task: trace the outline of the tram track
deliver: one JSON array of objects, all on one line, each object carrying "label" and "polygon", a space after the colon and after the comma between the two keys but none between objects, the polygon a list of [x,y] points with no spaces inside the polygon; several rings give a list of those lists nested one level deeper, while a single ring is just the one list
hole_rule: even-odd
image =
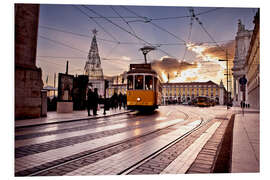
[{"label": "tram track", "polygon": [[103,120],[100,122],[94,121],[96,122],[87,123],[89,122],[84,123],[74,124],[67,124],[63,127],[51,127],[42,129],[34,130],[29,129],[28,131],[16,133],[15,140],[22,140],[26,139],[39,137],[51,135],[55,135],[69,132],[73,132],[90,129],[94,127],[97,128],[110,125],[115,125],[130,121],[131,122],[139,118],[140,117],[133,117],[129,119],[127,118],[129,117],[125,117],[117,120],[113,119],[109,119]]},{"label": "tram track", "polygon": [[[74,120],[69,119],[65,120],[52,122],[44,123],[29,125],[27,125],[15,127],[15,131],[18,132],[23,131],[27,131],[30,127],[30,129],[34,128],[38,131],[39,130],[41,131],[45,129],[52,129],[56,127],[59,128],[63,128],[67,126],[70,126],[70,124],[80,125],[81,124],[90,123],[90,124],[98,120],[102,122],[107,122],[108,119],[117,118],[121,117],[122,116],[133,115],[134,111],[131,111],[120,114],[116,114],[111,116],[107,116],[103,117],[104,116],[96,117],[92,117],[73,119]],[[117,120],[122,120],[127,118],[125,117],[122,118]],[[20,121],[19,119],[18,121]],[[117,116],[119,117],[116,117]],[[101,119],[103,120],[100,120]]]},{"label": "tram track", "polygon": [[[173,141],[172,141],[162,148],[152,154],[144,159],[138,162],[132,166],[128,168],[117,174],[118,175],[126,175],[128,174],[137,168],[151,159],[152,159],[159,155],[165,151],[179,142],[188,136],[202,127],[210,121],[213,119],[209,119],[205,121],[204,120],[201,116],[201,122],[197,126],[186,133],[179,137]],[[190,112],[191,113],[198,115],[199,115],[198,113]],[[175,110],[182,112],[184,112],[177,109]]]},{"label": "tram track", "polygon": [[[38,171],[28,174],[28,176],[35,176],[43,173],[43,172],[51,170],[65,165],[79,160],[82,159],[86,158],[90,156],[94,156],[96,155],[94,154],[101,153],[104,151],[120,146],[124,144],[127,144],[132,141],[136,141],[138,139],[149,136],[149,135],[157,133],[161,131],[169,128],[178,124],[180,123],[176,123],[169,126],[146,133],[139,136],[138,136],[123,140],[124,141],[118,141],[118,143],[115,143],[108,146],[103,147],[89,153],[78,156],[69,160],[64,161]],[[183,112],[181,112],[185,115],[184,120],[185,120],[189,119],[189,115],[187,113]],[[22,173],[18,172],[17,175],[21,174]]]},{"label": "tram track", "polygon": [[[75,135],[79,138],[85,138],[89,140],[93,139],[96,136],[103,137],[126,131],[132,130],[137,128],[141,128],[145,126],[153,126],[159,123],[158,122],[162,123],[168,121],[168,120],[161,118],[156,118],[155,121],[148,118],[143,120],[145,122],[142,124],[140,123],[142,116],[137,116],[129,119],[125,118],[120,121],[115,121],[111,119],[107,121],[107,122],[103,124],[97,123],[90,125],[81,125],[77,127],[72,127],[72,128],[56,130],[55,131],[35,132],[30,134],[26,134],[15,136],[16,143],[16,147],[23,147],[36,144],[37,141],[41,149],[42,144],[46,142],[55,142],[58,140],[62,140],[66,139],[67,140],[71,138]],[[158,116],[159,114],[155,112],[154,116]],[[54,136],[59,134],[59,138]],[[126,126],[128,122],[129,126]],[[50,137],[53,140],[49,140]],[[73,139],[76,140],[75,136]]]},{"label": "tram track", "polygon": [[[73,157],[75,158],[70,158],[67,160],[62,161],[62,162],[58,160],[56,164],[50,163],[54,165],[43,168],[35,168],[40,170],[38,170],[33,172],[27,170],[32,173],[25,174],[28,176],[36,176],[46,174],[46,172],[50,172],[58,168],[64,167],[67,165],[78,162],[78,161],[86,159],[89,157],[92,157],[98,154],[101,154],[110,151],[110,149],[117,148],[121,146],[122,145],[126,145],[133,141],[135,141],[151,135],[162,131],[163,130],[168,129],[174,126],[177,126],[178,123],[172,125],[143,134],[139,136],[129,138],[122,141],[118,141],[117,143],[110,144],[107,146],[102,147],[88,153],[84,153],[81,155]],[[124,175],[127,174],[141,165],[151,159],[157,156],[188,136],[208,122],[211,120],[209,119],[205,122],[204,119],[200,114],[189,111],[189,113],[195,114],[198,117],[200,117],[200,123],[195,127],[181,136],[174,140],[170,142],[165,146],[164,146],[157,151],[155,152],[131,166],[120,172],[119,175],[122,174]],[[177,111],[183,114],[184,114],[185,118],[184,119],[185,121],[190,118],[190,114],[187,113],[176,108],[173,108]],[[21,172],[17,172],[16,175],[20,176]]]}]

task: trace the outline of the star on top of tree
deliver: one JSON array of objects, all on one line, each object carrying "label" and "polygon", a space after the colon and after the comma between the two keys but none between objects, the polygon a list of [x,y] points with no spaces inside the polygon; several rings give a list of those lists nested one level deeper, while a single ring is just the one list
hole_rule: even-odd
[{"label": "star on top of tree", "polygon": [[92,30],[92,31],[94,35],[96,35],[98,31],[95,29]]}]

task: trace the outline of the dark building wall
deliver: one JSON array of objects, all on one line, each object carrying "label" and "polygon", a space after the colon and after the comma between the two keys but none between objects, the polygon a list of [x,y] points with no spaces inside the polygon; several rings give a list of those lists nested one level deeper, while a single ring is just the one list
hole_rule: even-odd
[{"label": "dark building wall", "polygon": [[38,31],[39,9],[39,5],[33,4],[15,4],[15,119],[41,117],[41,90],[43,86],[42,78],[42,73],[41,69],[36,67],[36,55],[37,37]]},{"label": "dark building wall", "polygon": [[37,36],[38,32],[39,12],[39,5],[33,4],[15,4],[15,65],[18,66],[36,69],[36,56]]},{"label": "dark building wall", "polygon": [[73,85],[73,104],[73,109],[76,110],[82,110],[86,108],[86,98],[88,82],[89,80],[87,75],[79,75],[79,76],[74,78]]}]

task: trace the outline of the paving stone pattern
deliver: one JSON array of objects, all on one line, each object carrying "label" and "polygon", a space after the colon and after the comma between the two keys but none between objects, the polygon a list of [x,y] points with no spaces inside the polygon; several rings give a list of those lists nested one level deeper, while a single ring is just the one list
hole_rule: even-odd
[{"label": "paving stone pattern", "polygon": [[142,124],[138,125],[131,124],[130,126],[124,128],[114,129],[116,130],[105,131],[98,133],[87,134],[82,136],[77,136],[69,138],[67,138],[59,140],[51,141],[44,143],[30,145],[16,148],[15,151],[15,158],[19,158],[25,156],[37,153],[44,152],[50,150],[68,146],[84,142],[95,139],[109,136],[127,131],[134,130],[132,129],[140,128],[148,126],[152,126],[158,123],[152,122],[148,122],[144,121]]},{"label": "paving stone pattern", "polygon": [[[93,126],[97,127],[101,127],[105,126],[118,124],[123,122],[124,121],[128,123],[137,119],[139,118],[126,119],[128,118],[121,118],[123,119],[119,119],[116,121],[112,121],[108,119],[107,119],[103,121],[91,120],[91,122],[76,123],[79,125],[74,124],[72,128],[70,128],[71,124],[67,123],[65,123],[61,129],[61,125],[59,125],[57,126],[57,130],[52,130],[46,131],[46,129],[50,129],[50,128],[46,128],[51,125],[44,125],[47,126],[47,127],[37,128],[39,129],[38,132],[34,133],[25,134],[21,135],[16,135],[18,130],[17,129],[15,135],[15,140],[20,140],[27,139],[44,136],[59,134],[76,131],[84,130],[93,128]],[[70,127],[68,128],[63,128],[65,127]],[[55,129],[56,128],[51,128],[53,129]]]},{"label": "paving stone pattern", "polygon": [[198,155],[197,157],[190,168],[188,170],[186,173],[188,174],[201,173],[212,173],[214,170],[215,165],[218,153],[227,127],[230,121],[227,119],[223,119],[225,120],[219,120],[221,123],[220,127],[217,130],[214,134],[209,140]]},{"label": "paving stone pattern", "polygon": [[[38,167],[33,168],[29,167],[28,169],[18,167],[19,165],[19,161],[18,164],[16,159],[16,168],[20,169],[24,169],[26,170],[22,170],[15,173],[17,175],[23,175],[35,172],[36,170],[37,172],[36,168],[40,169],[44,169],[44,167],[48,167],[53,166],[59,163],[60,162],[65,162],[72,159],[80,157],[87,154],[95,152],[102,149],[107,148],[110,146],[112,146],[125,141],[129,139],[124,139],[122,140],[118,138],[117,139],[119,140],[112,142],[111,140],[111,142],[107,144],[104,142],[105,143],[104,145],[100,145],[95,148],[93,146],[95,144],[92,144],[92,146],[91,150],[82,150],[86,148],[84,148],[79,151],[77,151],[77,153],[73,155],[74,154],[61,158],[56,159],[58,160],[52,160],[48,162],[45,161],[48,161],[48,153],[44,154],[44,156],[42,159],[46,162],[42,163],[40,162],[41,165],[36,164],[34,165]],[[154,131],[153,127],[152,127],[148,130],[152,129],[152,131],[144,131],[149,133]],[[165,123],[163,126],[158,126],[154,129],[159,130],[161,130],[157,127],[164,127]],[[171,124],[172,126],[174,122],[170,122]],[[37,158],[35,157],[37,156],[33,156],[33,158]],[[22,164],[22,166],[25,166],[25,164]],[[126,135],[124,136],[129,136],[125,133]],[[40,155],[39,155],[36,157],[40,157]],[[29,159],[27,155],[27,160]],[[67,153],[68,152],[64,153],[67,154]],[[160,125],[162,124],[161,122]],[[145,127],[144,129],[146,130]],[[56,150],[58,150],[57,148]],[[46,158],[47,156],[47,160]],[[51,157],[50,158],[51,160]]]},{"label": "paving stone pattern", "polygon": [[156,138],[150,140],[144,143],[114,155],[102,160],[81,168],[70,173],[65,175],[114,175],[118,174],[122,172],[128,168],[141,161],[148,157],[150,155],[159,150],[165,146],[169,143],[180,137],[191,130],[199,124],[197,120],[197,124],[193,122],[185,126],[182,126],[175,130],[165,135],[162,135]]},{"label": "paving stone pattern", "polygon": [[[108,157],[130,148],[138,145],[152,139],[161,135],[166,134],[176,129],[174,126],[168,128],[143,136],[139,138],[133,139],[127,142],[119,142],[122,144],[116,145],[116,143],[110,145],[111,147],[107,146],[98,148],[94,150],[88,151],[81,153],[65,158],[49,163],[46,164],[37,168],[42,169],[44,169],[57,164],[62,163],[68,160],[75,159],[82,156],[89,154],[93,154],[89,156],[80,160],[77,160],[71,163],[66,164],[62,166],[55,168],[52,170],[45,171],[39,174],[36,175],[39,176],[52,176],[63,175],[67,173],[77,169]],[[20,176],[31,173],[33,173],[38,170],[34,168],[30,169],[26,170],[28,171],[23,171],[16,174]],[[106,150],[101,150],[104,149]]]},{"label": "paving stone pattern", "polygon": [[149,174],[159,174],[174,160],[188,147],[208,128],[216,121],[210,121],[202,127],[197,130],[183,139],[160,154],[152,159],[151,159],[135,169],[128,174],[132,175]]}]

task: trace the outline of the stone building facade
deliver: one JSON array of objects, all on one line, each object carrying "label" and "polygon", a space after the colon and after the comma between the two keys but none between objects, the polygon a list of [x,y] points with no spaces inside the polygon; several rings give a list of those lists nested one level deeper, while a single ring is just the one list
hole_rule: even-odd
[{"label": "stone building facade", "polygon": [[42,113],[42,106],[41,91],[43,86],[42,75],[42,70],[36,67],[36,57],[37,37],[38,33],[39,11],[39,5],[35,4],[15,4],[15,119],[30,118],[40,117]]},{"label": "stone building facade", "polygon": [[245,24],[244,26],[241,22],[241,20],[239,20],[238,25],[238,29],[237,34],[235,38],[235,53],[233,63],[233,69],[232,67],[233,75],[233,79],[234,79],[233,83],[234,91],[233,95],[234,95],[233,101],[233,105],[236,106],[240,106],[240,103],[242,100],[243,95],[240,89],[239,79],[244,76],[246,72],[245,71],[246,58],[248,51],[251,38],[252,34],[252,30],[249,30],[245,29]]},{"label": "stone building facade", "polygon": [[191,101],[197,97],[200,96],[205,96],[223,105],[224,104],[226,100],[226,95],[225,97],[226,91],[222,81],[220,85],[219,85],[211,81],[207,81],[209,82],[193,82],[173,83],[163,83],[162,86],[163,87],[162,94],[163,103],[166,103],[171,101],[182,102],[186,102]]},{"label": "stone building facade", "polygon": [[253,23],[255,24],[248,52],[246,64],[246,69],[247,87],[246,85],[247,90],[248,104],[250,104],[250,107],[255,108],[260,108],[260,29],[259,10],[255,15]]},{"label": "stone building facade", "polygon": [[[174,83],[163,83],[162,86],[163,87],[162,92],[162,98],[163,104],[167,104],[170,101],[183,102],[187,102],[192,100],[199,96],[205,96],[219,103],[220,104],[224,105],[227,100],[226,99],[226,90],[222,82],[219,85],[211,81],[207,81],[209,82],[196,82]],[[115,91],[118,95],[121,91],[122,94],[126,94],[127,90],[127,85],[125,84],[110,84],[108,89],[107,90],[106,98],[110,98],[113,94]]]}]

